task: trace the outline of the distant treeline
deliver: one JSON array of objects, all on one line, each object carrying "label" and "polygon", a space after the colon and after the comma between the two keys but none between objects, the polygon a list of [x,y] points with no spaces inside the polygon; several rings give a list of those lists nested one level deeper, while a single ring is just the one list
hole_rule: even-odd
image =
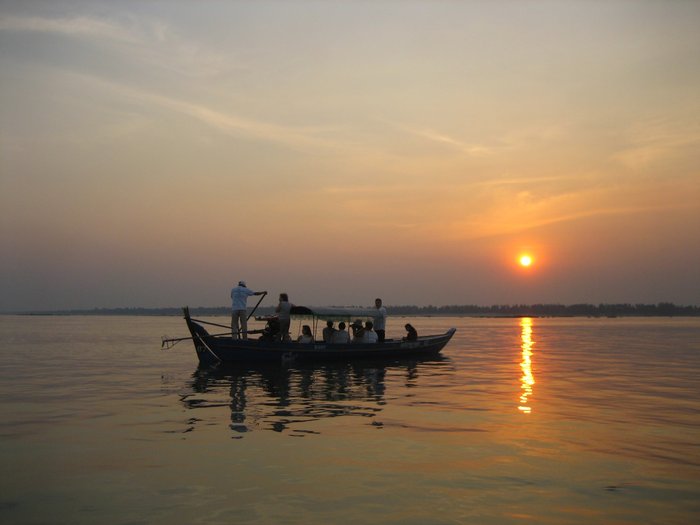
[{"label": "distant treeline", "polygon": [[[541,317],[568,317],[577,316],[600,317],[635,316],[700,316],[700,306],[684,306],[664,302],[656,304],[582,304],[564,305],[560,304],[508,305],[495,305],[489,306],[467,305],[423,306],[409,305],[387,306],[388,315],[421,316],[461,315],[466,316],[501,317],[520,317],[524,316]],[[176,316],[182,315],[182,308],[140,308],[98,308],[86,310],[49,311],[25,312],[26,315],[89,315]],[[194,307],[189,309],[193,316],[226,316],[230,314],[230,307]],[[256,315],[271,315],[275,307],[267,306],[256,309]]]},{"label": "distant treeline", "polygon": [[561,317],[576,316],[604,317],[627,316],[700,316],[700,306],[683,306],[663,302],[656,304],[631,304],[627,303],[615,304],[582,304],[564,305],[560,304],[508,305],[496,305],[488,306],[466,305],[426,306],[397,306],[387,307],[388,312],[395,315],[468,315],[501,317],[506,316]]}]

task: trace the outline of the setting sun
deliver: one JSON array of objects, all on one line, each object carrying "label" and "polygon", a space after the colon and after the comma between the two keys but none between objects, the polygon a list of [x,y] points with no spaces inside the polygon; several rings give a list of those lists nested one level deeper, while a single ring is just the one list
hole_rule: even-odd
[{"label": "setting sun", "polygon": [[529,255],[521,255],[519,259],[519,264],[524,267],[528,267],[532,265],[533,261],[533,258]]}]

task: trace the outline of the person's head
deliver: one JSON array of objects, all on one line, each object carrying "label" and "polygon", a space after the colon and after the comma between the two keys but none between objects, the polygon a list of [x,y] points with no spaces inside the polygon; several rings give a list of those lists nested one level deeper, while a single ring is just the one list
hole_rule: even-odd
[{"label": "person's head", "polygon": [[380,298],[376,298],[375,301],[375,306],[376,308],[380,308],[382,305],[382,299]]},{"label": "person's head", "polygon": [[414,330],[414,329],[410,323],[408,323],[405,325],[405,329],[408,331],[410,331]]},{"label": "person's head", "polygon": [[238,283],[239,286],[246,287],[246,282],[244,280],[240,280]]},{"label": "person's head", "polygon": [[372,330],[373,328],[373,323],[370,321],[366,321],[365,326],[366,329],[368,330]]},{"label": "person's head", "polygon": [[346,326],[345,322],[343,322],[341,321],[338,326],[339,330],[345,330]]},{"label": "person's head", "polygon": [[279,297],[280,302],[281,301],[288,302],[288,294],[286,293],[281,293]]},{"label": "person's head", "polygon": [[327,320],[327,324],[326,322],[328,328],[333,328],[334,322],[331,320]]},{"label": "person's head", "polygon": [[311,329],[309,325],[303,325],[302,329],[302,333],[305,335],[312,335]]}]

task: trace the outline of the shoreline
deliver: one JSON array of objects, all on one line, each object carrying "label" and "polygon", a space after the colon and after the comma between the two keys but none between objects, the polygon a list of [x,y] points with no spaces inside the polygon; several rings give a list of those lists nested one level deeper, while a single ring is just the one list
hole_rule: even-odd
[{"label": "shoreline", "polygon": [[[470,318],[493,319],[542,318],[581,318],[604,319],[629,318],[691,318],[700,317],[699,313],[648,314],[628,314],[606,315],[576,314],[533,314],[525,313],[503,314],[458,313],[391,313],[387,316],[397,318],[435,318]],[[16,312],[0,313],[0,317],[18,316],[23,317],[155,317],[182,317],[182,313],[166,313],[162,312],[146,313],[122,312],[94,312],[90,311],[82,312],[62,312]],[[193,315],[211,317],[230,318],[230,313],[210,313],[193,311]]]}]

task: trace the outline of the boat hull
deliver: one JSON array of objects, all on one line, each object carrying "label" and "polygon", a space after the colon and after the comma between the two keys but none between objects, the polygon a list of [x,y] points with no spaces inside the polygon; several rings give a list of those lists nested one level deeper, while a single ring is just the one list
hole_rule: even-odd
[{"label": "boat hull", "polygon": [[413,341],[387,339],[382,343],[364,343],[330,344],[319,342],[305,344],[294,342],[275,342],[250,339],[246,340],[234,339],[229,336],[210,335],[200,324],[186,316],[186,320],[200,364],[207,366],[226,364],[262,362],[316,362],[334,360],[398,359],[405,357],[427,357],[437,355],[451,339],[457,329],[452,328],[443,334],[423,336]]}]

